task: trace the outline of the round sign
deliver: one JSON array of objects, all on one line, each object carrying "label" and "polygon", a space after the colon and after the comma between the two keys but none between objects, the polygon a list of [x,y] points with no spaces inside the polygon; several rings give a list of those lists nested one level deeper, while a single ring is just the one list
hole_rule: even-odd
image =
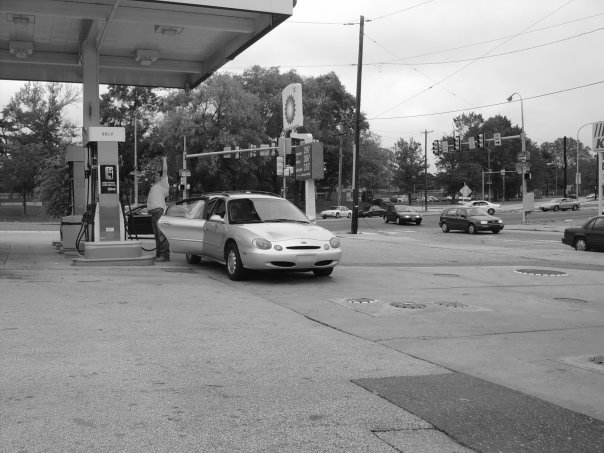
[{"label": "round sign", "polygon": [[285,107],[285,118],[287,123],[291,125],[294,121],[295,118],[296,108],[294,97],[290,95],[286,98]]}]

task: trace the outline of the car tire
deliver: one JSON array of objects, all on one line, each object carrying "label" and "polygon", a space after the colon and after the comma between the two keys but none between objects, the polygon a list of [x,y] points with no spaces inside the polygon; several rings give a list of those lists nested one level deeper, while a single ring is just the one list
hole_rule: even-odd
[{"label": "car tire", "polygon": [[199,264],[201,261],[201,257],[198,255],[190,254],[186,254],[186,260],[188,264]]},{"label": "car tire", "polygon": [[577,205],[573,205],[572,210],[575,211],[579,209],[579,206]]},{"label": "car tire", "polygon": [[397,221],[398,226],[399,225],[402,225],[404,222],[403,223],[402,219],[399,218]]},{"label": "car tire", "polygon": [[495,211],[493,208],[489,208],[487,212],[488,212],[489,215],[494,215]]},{"label": "car tire", "polygon": [[585,238],[583,238],[579,237],[581,238],[576,238],[574,241],[574,248],[578,251],[586,251],[588,250],[588,246],[586,241]]},{"label": "car tire", "polygon": [[329,276],[333,272],[333,268],[320,268],[322,269],[317,269],[313,270],[314,275],[317,277],[325,277]]},{"label": "car tire", "polygon": [[227,271],[229,279],[235,281],[239,281],[244,279],[246,273],[241,260],[240,254],[238,248],[236,244],[232,242],[228,245],[226,255],[226,261]]},{"label": "car tire", "polygon": [[347,218],[351,218],[351,214],[349,213],[347,216]]},{"label": "car tire", "polygon": [[468,225],[467,232],[470,234],[476,234],[477,230],[475,225],[471,223]]},{"label": "car tire", "polygon": [[322,218],[325,219],[328,217],[325,215],[323,215]]},{"label": "car tire", "polygon": [[444,233],[448,233],[450,231],[448,226],[445,221],[441,225],[441,229]]},{"label": "car tire", "polygon": [[389,223],[389,220],[387,216],[385,216],[384,219],[385,223]]},{"label": "car tire", "polygon": [[336,219],[339,219],[340,215],[339,213],[336,213],[335,216]]},{"label": "car tire", "polygon": [[499,229],[495,229],[491,231],[493,232],[491,233],[495,234],[499,234],[501,230]]},{"label": "car tire", "polygon": [[554,206],[553,208],[553,212],[554,211],[556,212],[560,210],[560,207],[558,206]]},{"label": "car tire", "polygon": [[419,226],[422,222],[422,220],[417,220],[416,219],[415,224]]}]

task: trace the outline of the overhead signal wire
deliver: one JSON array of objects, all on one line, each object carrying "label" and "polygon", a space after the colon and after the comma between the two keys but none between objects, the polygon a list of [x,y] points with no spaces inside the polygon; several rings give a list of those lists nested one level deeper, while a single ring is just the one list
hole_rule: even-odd
[{"label": "overhead signal wire", "polygon": [[[436,112],[423,114],[387,117],[379,117],[367,118],[368,121],[382,120],[403,119],[426,117],[462,112],[470,110],[477,110],[509,104],[508,102],[499,102],[497,103],[490,104],[464,109],[457,109],[446,111]],[[522,97],[524,102],[530,100],[550,96],[593,86],[601,84],[604,84],[604,80],[596,82],[550,92],[526,97]],[[518,100],[514,100],[511,102],[519,102]]]},{"label": "overhead signal wire", "polygon": [[[530,29],[537,24],[541,22],[569,4],[575,0],[568,0],[565,4],[557,8],[540,19],[528,26],[523,29],[518,33],[505,40],[491,49],[482,56],[488,55],[495,50],[500,47],[506,44],[519,35],[524,32]],[[421,91],[422,94],[433,87],[438,85],[458,74],[466,69],[472,65],[480,59],[477,58],[472,60],[466,64],[462,67],[452,72],[439,81],[434,85],[433,85]],[[378,117],[394,109],[407,102],[408,102],[409,98],[384,111],[378,115]]]}]

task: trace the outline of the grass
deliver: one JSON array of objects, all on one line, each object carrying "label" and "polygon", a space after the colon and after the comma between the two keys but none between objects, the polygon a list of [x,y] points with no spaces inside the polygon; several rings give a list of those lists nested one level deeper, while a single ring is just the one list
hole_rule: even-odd
[{"label": "grass", "polygon": [[8,206],[4,205],[0,205],[0,222],[32,222],[55,223],[60,222],[60,219],[55,219],[49,216],[41,206],[27,206],[26,214],[23,213],[23,206],[21,205]]}]

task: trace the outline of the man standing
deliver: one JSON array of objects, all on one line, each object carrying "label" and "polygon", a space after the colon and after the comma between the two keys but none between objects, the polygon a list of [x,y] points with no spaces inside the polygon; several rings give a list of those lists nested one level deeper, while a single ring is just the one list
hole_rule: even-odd
[{"label": "man standing", "polygon": [[169,194],[169,187],[167,169],[167,159],[164,155],[162,159],[162,169],[156,173],[155,182],[151,188],[147,200],[147,208],[148,212],[152,217],[152,226],[154,234],[156,247],[156,255],[155,262],[159,262],[170,261],[170,255],[169,244],[165,236],[158,227],[158,220],[163,215],[166,208],[166,199]]}]

